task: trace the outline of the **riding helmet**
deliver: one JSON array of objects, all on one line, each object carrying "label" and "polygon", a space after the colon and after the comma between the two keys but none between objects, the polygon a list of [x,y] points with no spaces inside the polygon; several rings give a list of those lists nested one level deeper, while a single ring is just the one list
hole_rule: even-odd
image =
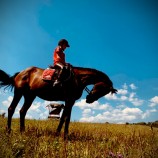
[{"label": "riding helmet", "polygon": [[60,46],[64,44],[66,44],[67,47],[71,47],[70,46],[67,40],[65,39],[61,39],[58,43],[59,47]]}]

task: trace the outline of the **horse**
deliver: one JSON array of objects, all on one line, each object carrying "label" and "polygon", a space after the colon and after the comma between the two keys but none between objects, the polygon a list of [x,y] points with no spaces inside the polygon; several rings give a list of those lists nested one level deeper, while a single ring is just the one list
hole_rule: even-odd
[{"label": "horse", "polygon": [[20,130],[21,132],[25,131],[25,116],[32,103],[36,97],[49,101],[65,101],[65,107],[62,114],[59,124],[57,128],[56,133],[60,134],[63,125],[65,122],[64,135],[65,139],[68,135],[68,131],[71,115],[72,108],[75,103],[75,101],[79,99],[82,95],[84,89],[89,85],[93,85],[92,89],[88,91],[88,95],[86,97],[86,103],[90,104],[109,93],[117,93],[117,90],[113,88],[113,84],[109,77],[104,73],[98,70],[91,68],[76,67],[72,67],[72,71],[73,75],[68,80],[64,82],[62,86],[53,87],[53,83],[42,80],[42,74],[44,69],[32,66],[20,72],[16,73],[12,76],[11,76],[4,71],[0,69],[0,87],[7,88],[9,87],[14,90],[14,94],[13,99],[8,109],[7,129],[10,134],[11,129],[11,125],[12,117],[14,113],[16,107],[23,95],[24,99],[24,103],[20,111]]}]

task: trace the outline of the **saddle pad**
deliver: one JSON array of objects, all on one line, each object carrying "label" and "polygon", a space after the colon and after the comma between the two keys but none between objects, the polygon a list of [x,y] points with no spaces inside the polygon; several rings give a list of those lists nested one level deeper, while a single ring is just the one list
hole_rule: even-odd
[{"label": "saddle pad", "polygon": [[43,71],[42,78],[44,80],[52,80],[52,77],[55,71],[55,69],[46,69]]}]

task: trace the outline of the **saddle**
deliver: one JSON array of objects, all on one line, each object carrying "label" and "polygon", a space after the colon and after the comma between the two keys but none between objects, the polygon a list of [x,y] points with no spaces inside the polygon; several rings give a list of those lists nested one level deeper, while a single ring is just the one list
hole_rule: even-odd
[{"label": "saddle", "polygon": [[[58,77],[59,72],[60,72],[59,68],[55,67],[50,65],[49,68],[48,68],[44,70],[42,76],[42,80],[46,81],[50,81],[54,82]],[[65,73],[62,78],[62,80],[66,80],[65,81],[69,79],[70,76],[71,78],[72,71],[71,67],[67,66],[65,67],[66,69],[67,70],[63,73]]]},{"label": "saddle", "polygon": [[42,76],[42,80],[47,81],[56,80],[54,78],[56,69],[54,68],[48,68],[44,70]]}]

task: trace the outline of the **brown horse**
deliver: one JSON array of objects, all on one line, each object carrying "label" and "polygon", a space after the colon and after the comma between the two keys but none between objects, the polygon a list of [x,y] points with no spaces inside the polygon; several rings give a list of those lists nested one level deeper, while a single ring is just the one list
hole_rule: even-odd
[{"label": "brown horse", "polygon": [[20,111],[20,131],[25,131],[25,116],[27,111],[30,107],[33,101],[37,96],[45,100],[52,101],[65,101],[65,107],[62,115],[57,129],[57,133],[59,134],[61,130],[64,123],[65,122],[64,136],[67,136],[68,130],[71,114],[72,107],[77,99],[81,97],[83,91],[87,85],[94,85],[94,86],[87,96],[85,101],[88,103],[92,103],[97,100],[101,97],[109,93],[115,93],[118,91],[113,88],[113,84],[107,75],[100,71],[94,69],[77,67],[72,67],[73,73],[70,79],[64,82],[62,87],[52,87],[53,84],[49,82],[49,83],[42,80],[42,74],[44,70],[40,68],[34,67],[30,67],[14,75],[15,76],[10,76],[2,70],[0,70],[0,87],[7,87],[11,86],[14,90],[14,96],[10,106],[8,109],[8,119],[7,128],[9,133],[11,130],[11,123],[12,117],[16,107],[22,96],[24,96],[24,103]]}]

